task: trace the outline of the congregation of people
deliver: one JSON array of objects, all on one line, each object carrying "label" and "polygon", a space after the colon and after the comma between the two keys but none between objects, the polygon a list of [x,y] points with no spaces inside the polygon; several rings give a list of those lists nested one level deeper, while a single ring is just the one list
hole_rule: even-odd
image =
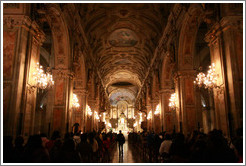
[{"label": "congregation of people", "polygon": [[94,132],[86,133],[77,132],[76,134],[71,133],[67,133],[63,138],[58,131],[54,131],[50,139],[47,138],[47,135],[43,134],[35,135],[30,136],[26,144],[24,144],[24,140],[22,136],[17,136],[13,144],[12,142],[13,140],[11,136],[4,136],[3,141],[3,162],[6,163],[81,163],[79,162],[86,163],[110,162],[110,154],[114,146],[115,146],[117,134],[112,132],[106,133],[98,133]]},{"label": "congregation of people", "polygon": [[224,137],[221,130],[214,129],[207,134],[202,132],[194,131],[190,134],[185,137],[183,133],[172,133],[162,132],[158,134],[153,132],[146,132],[130,133],[128,137],[129,142],[142,158],[144,161],[142,162],[167,163],[243,163],[243,129],[238,129],[236,135],[232,138],[228,138]]},{"label": "congregation of people", "polygon": [[[128,134],[128,146],[141,158],[143,162],[160,163],[243,163],[243,129],[237,130],[237,134],[231,138],[224,137],[222,131],[216,129],[206,134],[202,132],[196,131],[186,136],[182,133],[172,133],[162,132],[158,134],[150,131],[148,132],[132,132]],[[114,151],[112,150],[117,147],[116,145],[119,134],[111,132],[107,133],[95,132],[85,133],[77,132],[76,134],[68,133],[62,137],[58,131],[54,131],[51,137],[49,138],[44,134],[34,135],[30,136],[25,144],[22,136],[17,136],[14,141],[11,136],[3,136],[3,162],[8,163],[88,163],[111,162]]]}]

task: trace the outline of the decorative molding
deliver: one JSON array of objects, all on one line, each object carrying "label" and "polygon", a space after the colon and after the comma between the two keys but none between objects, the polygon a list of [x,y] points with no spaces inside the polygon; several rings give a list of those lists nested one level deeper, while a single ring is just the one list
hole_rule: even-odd
[{"label": "decorative molding", "polygon": [[222,27],[223,31],[225,31],[230,28],[232,28],[236,30],[243,31],[243,16],[225,16],[227,17],[223,17],[220,21],[220,26]]},{"label": "decorative molding", "polygon": [[88,94],[88,90],[87,89],[83,89],[79,88],[80,89],[74,89],[73,92],[79,95],[83,96],[87,96]]},{"label": "decorative molding", "polygon": [[36,87],[31,85],[27,83],[26,86],[26,87],[28,94],[33,94],[36,90],[37,88]]},{"label": "decorative molding", "polygon": [[166,88],[168,89],[162,89],[158,92],[161,94],[170,93],[174,93],[176,91],[174,89],[170,89]]},{"label": "decorative molding", "polygon": [[75,73],[69,70],[70,69],[56,68],[58,69],[53,69],[52,71],[54,78],[68,78],[73,79],[75,74],[73,74]]},{"label": "decorative molding", "polygon": [[225,31],[231,28],[241,31],[242,31],[243,27],[243,17],[241,16],[226,16],[228,17],[224,17],[219,21],[221,22],[216,22],[212,27],[208,33],[206,34],[205,41],[209,43],[209,45],[218,45],[218,40],[217,40],[220,34]]},{"label": "decorative molding", "polygon": [[40,44],[44,42],[45,40],[45,35],[43,31],[41,30],[36,22],[31,20],[30,17],[23,15],[4,15],[3,18],[3,23],[4,27],[5,27],[10,30],[16,27],[21,27],[25,29],[34,35],[34,37]]},{"label": "decorative molding", "polygon": [[181,78],[195,78],[197,72],[194,70],[184,70],[180,71],[177,71],[174,75],[174,79]]},{"label": "decorative molding", "polygon": [[8,29],[12,29],[16,27],[20,27],[21,26],[26,28],[29,29],[30,25],[31,27],[32,22],[30,18],[30,17],[23,15],[4,15],[3,18],[3,24],[5,27],[5,24]]}]

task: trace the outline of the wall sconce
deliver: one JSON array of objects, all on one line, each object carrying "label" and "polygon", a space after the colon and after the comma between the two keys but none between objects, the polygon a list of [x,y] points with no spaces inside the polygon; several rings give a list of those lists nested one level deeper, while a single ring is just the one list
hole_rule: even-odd
[{"label": "wall sconce", "polygon": [[78,99],[76,94],[73,94],[72,105],[73,108],[77,108],[81,105],[78,103]]},{"label": "wall sconce", "polygon": [[160,105],[159,103],[156,107],[156,109],[154,113],[156,115],[160,114]]},{"label": "wall sconce", "polygon": [[210,90],[214,88],[215,88],[219,87],[216,85],[217,83],[218,74],[216,74],[215,69],[215,65],[213,62],[211,66],[209,66],[209,69],[206,76],[203,72],[200,72],[197,76],[195,82],[194,80],[194,84],[195,84],[199,87],[200,87],[204,86],[205,88]]},{"label": "wall sconce", "polygon": [[32,74],[33,77],[35,81],[35,83],[34,87],[42,89],[44,89],[52,87],[54,84],[53,78],[51,74],[50,75],[49,71],[46,73],[44,73],[43,66],[39,65],[39,63],[37,63],[35,69],[35,70]]},{"label": "wall sconce", "polygon": [[174,94],[171,94],[171,96],[169,100],[169,106],[171,109],[175,109],[177,106],[177,100],[176,93],[172,93]]},{"label": "wall sconce", "polygon": [[148,114],[147,119],[149,119],[147,120],[152,119],[152,112],[151,110]]},{"label": "wall sconce", "polygon": [[92,112],[90,106],[87,105],[86,109],[87,111],[87,113],[90,117],[92,114]]}]

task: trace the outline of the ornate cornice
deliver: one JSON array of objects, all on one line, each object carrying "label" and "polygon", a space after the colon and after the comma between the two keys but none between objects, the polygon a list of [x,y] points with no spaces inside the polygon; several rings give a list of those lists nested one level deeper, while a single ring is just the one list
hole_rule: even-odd
[{"label": "ornate cornice", "polygon": [[205,40],[205,41],[209,43],[209,45],[218,43],[217,42],[217,39],[220,34],[225,31],[232,28],[238,30],[242,32],[243,28],[243,17],[241,16],[226,16],[228,17],[224,17],[219,21],[221,22],[216,22],[209,31],[206,35]]},{"label": "ornate cornice", "polygon": [[45,41],[45,35],[43,31],[41,30],[36,22],[31,20],[30,17],[23,15],[4,15],[3,18],[3,26],[8,29],[10,30],[15,28],[17,27],[21,27],[25,29],[31,33],[32,33],[37,42],[42,43]]},{"label": "ornate cornice", "polygon": [[220,26],[222,27],[223,31],[225,31],[230,28],[232,28],[236,30],[243,31],[243,16],[225,16],[227,17],[223,17],[220,22]]},{"label": "ornate cornice", "polygon": [[86,89],[74,89],[73,92],[79,95],[83,96],[87,96],[88,94],[88,90]]},{"label": "ornate cornice", "polygon": [[57,68],[58,69],[53,69],[52,71],[54,79],[55,78],[68,78],[73,79],[74,77],[74,72],[73,72],[70,70],[69,69]]},{"label": "ornate cornice", "polygon": [[166,88],[162,89],[158,92],[161,94],[170,93],[174,93],[176,91],[173,89]]},{"label": "ornate cornice", "polygon": [[194,78],[195,77],[197,72],[194,70],[183,70],[181,71],[177,71],[174,75],[174,79],[181,78]]}]

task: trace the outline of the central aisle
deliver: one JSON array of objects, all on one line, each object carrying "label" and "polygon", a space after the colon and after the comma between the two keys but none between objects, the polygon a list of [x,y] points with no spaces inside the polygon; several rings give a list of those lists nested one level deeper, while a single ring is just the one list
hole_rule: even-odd
[{"label": "central aisle", "polygon": [[126,141],[124,145],[123,146],[123,155],[119,156],[119,152],[118,145],[117,143],[117,148],[114,149],[114,152],[112,158],[112,163],[142,163],[142,162],[138,154],[134,150],[131,146],[132,145],[129,145],[127,136],[125,134]]}]

